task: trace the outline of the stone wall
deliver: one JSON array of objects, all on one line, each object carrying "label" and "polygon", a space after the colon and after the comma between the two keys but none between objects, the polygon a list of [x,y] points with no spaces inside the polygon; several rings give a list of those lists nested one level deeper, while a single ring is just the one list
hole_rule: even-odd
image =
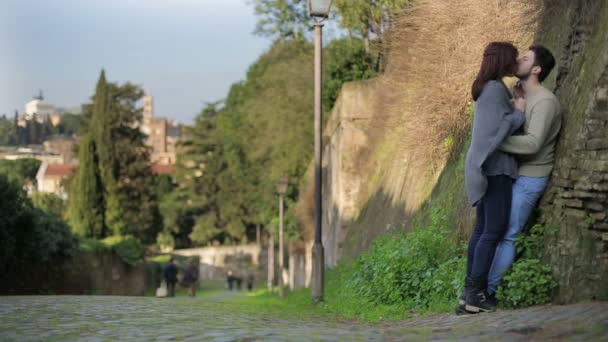
[{"label": "stone wall", "polygon": [[592,299],[608,299],[608,221],[607,216],[608,200],[608,2],[602,0],[586,1],[569,1],[549,0],[545,3],[546,13],[536,41],[550,47],[558,60],[558,69],[549,81],[549,87],[554,89],[562,105],[563,125],[557,153],[556,165],[549,188],[540,205],[540,222],[548,228],[558,229],[557,235],[548,235],[546,255],[560,284],[555,300],[561,303]]},{"label": "stone wall", "polygon": [[257,279],[263,278],[264,273],[267,265],[266,251],[260,245],[254,244],[246,245],[224,246],[214,246],[197,248],[173,250],[172,254],[184,256],[197,256],[201,259],[199,269],[201,279],[224,279],[229,271],[236,275],[245,276],[250,273],[254,273]]},{"label": "stone wall", "polygon": [[55,259],[45,263],[36,264],[16,274],[3,274],[0,280],[0,294],[70,294],[119,295],[144,296],[148,290],[156,288],[155,277],[150,275],[145,263],[132,266],[122,261],[119,256],[109,251],[102,252],[82,252],[71,258],[63,259]]}]

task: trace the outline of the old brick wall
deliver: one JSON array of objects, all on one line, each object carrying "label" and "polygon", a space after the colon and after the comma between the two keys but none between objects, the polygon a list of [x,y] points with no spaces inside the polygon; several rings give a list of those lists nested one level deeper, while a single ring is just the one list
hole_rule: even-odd
[{"label": "old brick wall", "polygon": [[564,303],[592,299],[608,299],[608,67],[608,2],[601,0],[580,0],[576,1],[546,0],[546,16],[538,34],[537,42],[546,45],[555,53],[558,60],[558,68],[548,86],[554,90],[562,105],[563,125],[555,167],[549,188],[540,205],[540,222],[548,228],[558,228],[556,235],[548,234],[546,248],[546,256],[560,285],[555,296],[557,302]]}]

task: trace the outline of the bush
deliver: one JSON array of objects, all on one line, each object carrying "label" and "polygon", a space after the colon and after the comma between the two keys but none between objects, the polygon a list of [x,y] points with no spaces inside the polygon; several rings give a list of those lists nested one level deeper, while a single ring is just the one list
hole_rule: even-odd
[{"label": "bush", "polygon": [[513,265],[511,269],[506,272],[503,278],[503,281],[497,292],[497,298],[503,307],[510,308],[520,308],[547,303],[551,300],[553,290],[557,287],[557,283],[554,279],[552,273],[551,268],[541,260],[545,232],[545,228],[541,225],[534,225],[528,232],[519,236],[517,240],[518,255],[519,257]]},{"label": "bush", "polygon": [[122,260],[128,264],[133,266],[142,261],[144,257],[145,249],[141,242],[137,239],[131,236],[112,236],[105,239],[101,240],[102,243],[112,249]]},{"label": "bush", "polygon": [[30,195],[33,205],[33,206],[43,211],[54,215],[59,218],[62,218],[65,210],[65,201],[60,197],[52,193],[39,192],[35,192]]},{"label": "bush", "polygon": [[17,180],[11,180],[6,176],[0,173],[0,269],[10,271],[25,267],[30,264],[47,261],[54,256],[72,256],[77,250],[77,240],[72,234],[67,224],[54,215],[33,207]]},{"label": "bush", "polygon": [[497,297],[503,306],[509,308],[520,308],[547,303],[551,300],[552,292],[557,285],[552,276],[551,268],[538,259],[520,259],[503,278],[503,282],[497,293]]},{"label": "bush", "polygon": [[394,236],[385,236],[378,239],[374,242],[369,252],[358,258],[355,263],[352,281],[354,289],[364,298],[370,302],[383,305],[402,304],[419,309],[426,309],[441,302],[448,301],[451,305],[462,287],[462,279],[464,278],[466,261],[462,254],[462,248],[455,242],[449,239],[447,231],[440,228],[432,227],[425,229],[418,229],[412,232]]}]

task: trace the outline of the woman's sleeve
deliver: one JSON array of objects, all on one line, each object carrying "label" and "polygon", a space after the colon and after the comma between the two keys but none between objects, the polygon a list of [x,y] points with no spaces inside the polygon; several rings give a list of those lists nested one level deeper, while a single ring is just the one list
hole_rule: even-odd
[{"label": "woman's sleeve", "polygon": [[522,111],[513,108],[507,94],[505,93],[503,98],[498,104],[499,108],[499,112],[502,113],[502,119],[500,122],[498,130],[492,145],[492,151],[498,148],[498,147],[506,138],[514,133],[524,124],[526,119],[525,115]]}]

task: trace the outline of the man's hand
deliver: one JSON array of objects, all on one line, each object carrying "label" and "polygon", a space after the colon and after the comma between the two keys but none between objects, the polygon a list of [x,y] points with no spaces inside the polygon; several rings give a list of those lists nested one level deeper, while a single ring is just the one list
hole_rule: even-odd
[{"label": "man's hand", "polygon": [[522,112],[525,112],[526,102],[526,101],[523,97],[519,97],[514,99],[514,105],[516,109]]}]

